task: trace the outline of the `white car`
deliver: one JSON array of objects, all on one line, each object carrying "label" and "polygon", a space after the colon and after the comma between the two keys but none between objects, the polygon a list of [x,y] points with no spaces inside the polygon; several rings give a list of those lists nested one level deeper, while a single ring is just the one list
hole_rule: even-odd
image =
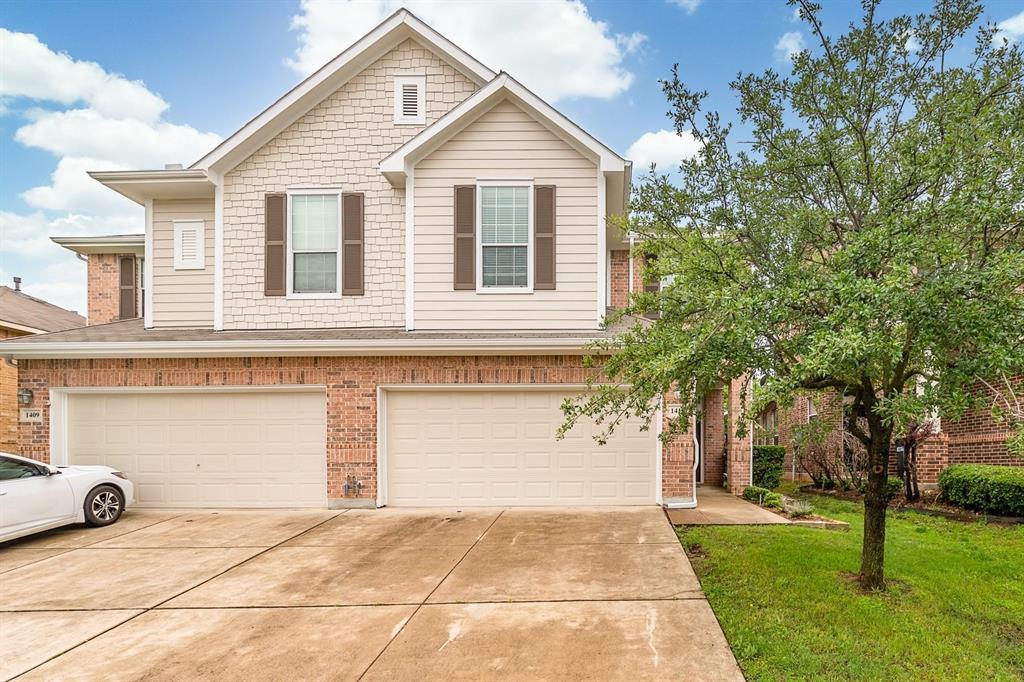
[{"label": "white car", "polygon": [[128,504],[134,501],[133,485],[123,473],[106,466],[54,466],[34,460],[0,452],[0,542],[69,524],[85,523],[91,526],[106,526],[117,521]]}]

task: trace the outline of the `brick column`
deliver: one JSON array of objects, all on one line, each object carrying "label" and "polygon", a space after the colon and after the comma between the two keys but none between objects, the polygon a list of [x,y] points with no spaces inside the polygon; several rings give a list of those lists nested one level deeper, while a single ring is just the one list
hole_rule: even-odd
[{"label": "brick column", "polygon": [[90,254],[88,258],[87,271],[87,321],[88,325],[105,324],[119,319],[120,274],[119,265],[120,254]]},{"label": "brick column", "polygon": [[711,486],[722,486],[724,481],[726,440],[725,435],[725,421],[722,388],[718,387],[706,393],[703,400],[704,442],[704,484]]},{"label": "brick column", "polygon": [[610,296],[610,304],[613,309],[620,310],[626,307],[629,297],[629,250],[612,250],[610,254],[610,270],[609,274]]},{"label": "brick column", "polygon": [[741,494],[744,488],[750,485],[753,431],[752,426],[748,424],[744,436],[736,435],[740,425],[740,420],[745,407],[749,405],[752,387],[743,376],[731,382],[729,396],[729,425],[728,458],[727,462],[728,472],[728,491],[737,495]]},{"label": "brick column", "polygon": [[[685,431],[677,435],[668,442],[662,444],[662,494],[664,502],[677,501],[689,501],[693,499],[695,486],[694,469],[693,421],[691,417]],[[671,406],[679,404],[673,391],[665,395],[662,414],[662,427],[667,431]]]}]

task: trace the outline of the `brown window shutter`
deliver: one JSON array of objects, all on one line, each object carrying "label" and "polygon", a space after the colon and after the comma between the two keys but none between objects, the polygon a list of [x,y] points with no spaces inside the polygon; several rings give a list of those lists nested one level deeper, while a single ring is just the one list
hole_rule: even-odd
[{"label": "brown window shutter", "polygon": [[343,193],[342,198],[342,295],[364,295],[364,193]]},{"label": "brown window shutter", "polygon": [[136,260],[134,256],[121,256],[119,260],[119,320],[133,319],[137,317],[136,278],[135,270]]},{"label": "brown window shutter", "polygon": [[536,186],[534,190],[534,243],[535,253],[534,276],[534,290],[554,290],[556,286],[556,249],[555,226],[555,199],[556,193],[555,186]]},{"label": "brown window shutter", "polygon": [[267,193],[265,197],[265,236],[264,247],[265,257],[264,280],[264,292],[266,296],[282,296],[286,295],[287,250],[286,246],[287,236],[286,224],[287,196],[283,193]]},{"label": "brown window shutter", "polygon": [[476,211],[475,185],[462,185],[454,187],[454,290],[475,290],[476,286],[475,251]]}]

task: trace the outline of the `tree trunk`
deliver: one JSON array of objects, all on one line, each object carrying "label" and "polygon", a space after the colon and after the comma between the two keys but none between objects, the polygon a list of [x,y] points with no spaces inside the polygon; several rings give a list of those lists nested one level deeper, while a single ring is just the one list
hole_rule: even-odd
[{"label": "tree trunk", "polygon": [[888,467],[891,430],[883,427],[871,429],[871,446],[869,452],[869,468],[865,496],[864,532],[861,561],[860,584],[864,590],[878,590],[884,588],[884,557],[886,522],[886,513],[889,500],[888,489]]}]

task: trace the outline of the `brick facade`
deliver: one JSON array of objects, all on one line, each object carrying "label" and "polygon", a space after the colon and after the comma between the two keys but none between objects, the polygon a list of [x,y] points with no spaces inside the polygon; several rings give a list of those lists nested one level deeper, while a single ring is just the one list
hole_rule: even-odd
[{"label": "brick facade", "polygon": [[[692,499],[694,490],[694,478],[693,474],[695,450],[693,444],[692,419],[689,428],[684,432],[661,446],[662,456],[662,489],[663,495],[666,499],[673,498],[685,500]],[[671,406],[677,404],[674,393],[666,395],[662,414],[663,426],[667,428]]]},{"label": "brick facade", "polygon": [[90,254],[88,258],[87,271],[87,319],[89,325],[104,324],[119,320],[119,287],[120,281],[119,254]]},{"label": "brick facade", "polygon": [[610,254],[609,279],[610,299],[610,306],[614,309],[622,309],[628,304],[629,296],[629,250],[612,250]]},{"label": "brick facade", "polygon": [[[921,485],[936,486],[941,471],[952,464],[975,463],[1008,466],[1024,466],[1024,459],[1015,456],[1008,451],[1006,443],[1008,432],[1006,424],[995,421],[988,409],[970,411],[958,420],[944,419],[941,423],[942,431],[918,445],[918,475]],[[797,480],[810,480],[794,462],[792,440],[794,426],[808,422],[808,403],[806,398],[798,398],[791,409],[779,409],[779,443],[786,447],[784,477]],[[821,393],[815,400],[817,419],[826,419],[832,424],[836,436],[829,441],[837,448],[842,446],[843,413],[841,397],[834,393]],[[1024,375],[1012,381],[1018,395],[1024,394]],[[896,444],[891,448],[890,475],[896,475]],[[985,390],[979,385],[974,389],[980,392]]]},{"label": "brick facade", "polygon": [[[0,451],[12,453],[18,453],[18,431],[19,409],[17,402],[18,378],[18,367],[0,358]],[[0,328],[0,340],[23,336],[24,332],[4,328]]]},{"label": "brick facade", "polygon": [[751,484],[752,464],[753,427],[747,428],[741,436],[738,432],[740,428],[740,419],[745,407],[749,406],[752,395],[752,384],[741,378],[732,381],[729,393],[729,400],[727,458],[727,489],[732,493],[738,495]]},{"label": "brick facade", "polygon": [[[594,370],[584,368],[581,356],[469,356],[465,357],[365,357],[37,360],[22,360],[20,385],[34,390],[33,406],[45,410],[42,424],[21,424],[20,437],[22,455],[49,461],[49,387],[195,386],[325,385],[327,396],[327,445],[328,497],[338,505],[371,502],[377,495],[377,387],[382,384],[551,384],[582,384]],[[693,442],[687,435],[662,448],[665,496],[692,496]],[[346,501],[341,488],[349,475],[364,483],[362,489]]]}]

